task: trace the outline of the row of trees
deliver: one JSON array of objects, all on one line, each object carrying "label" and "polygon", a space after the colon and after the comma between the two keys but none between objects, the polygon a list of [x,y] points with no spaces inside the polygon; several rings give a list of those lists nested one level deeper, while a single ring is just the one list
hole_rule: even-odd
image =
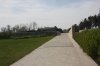
[{"label": "row of trees", "polygon": [[24,24],[16,25],[13,27],[12,27],[9,25],[8,25],[5,27],[1,27],[0,35],[0,39],[8,39],[13,37],[14,38],[21,36],[24,36],[30,34],[28,35],[32,35],[32,33],[25,33],[28,31],[33,31],[31,30],[35,31],[37,28],[37,24],[38,23],[34,22],[29,24]]},{"label": "row of trees", "polygon": [[29,24],[24,24],[16,25],[13,27],[12,27],[9,25],[5,26],[7,27],[2,27],[1,30],[0,35],[0,39],[4,39],[15,38],[20,38],[27,37],[40,36],[46,36],[53,35],[57,35],[58,32],[61,33],[64,31],[62,29],[55,26],[56,27],[49,27],[39,28],[38,29],[37,24],[38,23],[34,22]]},{"label": "row of trees", "polygon": [[24,24],[16,25],[13,27],[12,27],[9,25],[5,26],[7,27],[2,27],[1,30],[2,33],[6,33],[9,32],[7,33],[12,32],[12,33],[19,32],[24,32],[32,30],[36,30],[37,28],[37,24],[38,23],[34,22],[29,24]]},{"label": "row of trees", "polygon": [[91,16],[90,16],[87,18],[86,18],[79,23],[81,24],[77,25],[78,24],[73,25],[74,28],[77,33],[79,30],[89,29],[96,28],[100,28],[100,14],[97,15]]}]

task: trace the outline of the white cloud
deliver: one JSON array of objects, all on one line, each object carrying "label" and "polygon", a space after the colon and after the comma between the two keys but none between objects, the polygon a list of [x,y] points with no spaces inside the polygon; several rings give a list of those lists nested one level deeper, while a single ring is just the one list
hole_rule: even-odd
[{"label": "white cloud", "polygon": [[[56,8],[51,8],[45,5],[40,3],[41,2],[37,2],[40,0],[8,0],[10,1],[6,0],[1,0],[0,3],[1,4],[0,7],[0,24],[1,24],[0,26],[4,26],[8,24],[13,25],[23,23],[29,23],[35,21],[37,22],[39,26],[54,26],[56,25],[62,28],[67,28],[76,23],[79,23],[80,20],[85,19],[83,18],[90,16],[88,15],[93,15],[98,13],[99,8],[100,4],[99,5],[100,1],[98,1],[98,0],[94,2],[93,0],[86,1],[82,2],[72,3],[69,5],[64,6],[59,8],[60,7]],[[20,9],[21,7],[22,9],[22,10]],[[15,11],[16,10],[18,11]]]}]

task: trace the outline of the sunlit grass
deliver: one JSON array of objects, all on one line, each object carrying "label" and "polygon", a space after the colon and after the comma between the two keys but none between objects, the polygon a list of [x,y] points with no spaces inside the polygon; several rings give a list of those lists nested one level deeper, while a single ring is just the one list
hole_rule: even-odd
[{"label": "sunlit grass", "polygon": [[36,38],[21,39],[8,39],[0,40],[0,66],[8,66],[16,61],[21,58],[35,49],[40,46],[44,43],[51,39],[52,38],[54,37],[52,36],[48,36],[46,37],[36,37],[38,38],[34,37]]}]

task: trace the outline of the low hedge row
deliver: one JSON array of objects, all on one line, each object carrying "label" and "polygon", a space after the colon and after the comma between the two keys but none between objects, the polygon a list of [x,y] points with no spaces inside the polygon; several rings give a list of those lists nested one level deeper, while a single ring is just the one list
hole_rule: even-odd
[{"label": "low hedge row", "polygon": [[78,33],[74,33],[74,38],[83,49],[83,51],[84,51],[90,56],[94,59],[100,62],[100,29],[89,29],[91,30],[86,30]]}]

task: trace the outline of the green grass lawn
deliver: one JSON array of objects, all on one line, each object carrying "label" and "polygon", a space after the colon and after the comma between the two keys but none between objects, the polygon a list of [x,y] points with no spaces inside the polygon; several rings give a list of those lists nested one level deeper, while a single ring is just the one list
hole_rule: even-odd
[{"label": "green grass lawn", "polygon": [[0,40],[0,66],[8,66],[21,58],[35,49],[40,46],[44,43],[53,38],[53,36],[49,36],[45,37],[39,37],[35,38],[21,39],[8,39]]}]

